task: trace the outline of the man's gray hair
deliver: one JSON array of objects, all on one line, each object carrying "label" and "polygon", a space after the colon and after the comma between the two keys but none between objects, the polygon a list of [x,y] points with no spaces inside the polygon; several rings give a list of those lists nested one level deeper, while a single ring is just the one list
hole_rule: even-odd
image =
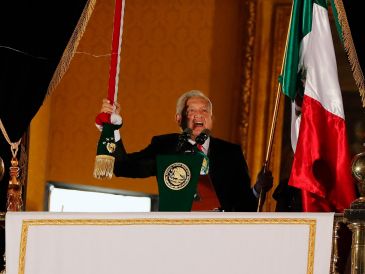
[{"label": "man's gray hair", "polygon": [[177,101],[176,108],[176,114],[178,114],[182,115],[182,113],[186,105],[187,100],[193,97],[199,97],[204,99],[208,102],[208,106],[210,114],[212,114],[212,104],[210,100],[205,94],[198,90],[191,90],[181,95]]}]

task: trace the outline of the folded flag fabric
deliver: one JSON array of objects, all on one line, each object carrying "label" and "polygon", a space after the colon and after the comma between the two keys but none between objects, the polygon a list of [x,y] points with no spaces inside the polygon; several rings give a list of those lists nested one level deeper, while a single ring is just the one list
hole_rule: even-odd
[{"label": "folded flag fabric", "polygon": [[283,72],[280,78],[283,92],[299,105],[294,119],[301,119],[296,121],[297,127],[293,127],[294,132],[291,136],[297,136],[295,147],[295,154],[289,184],[302,190],[302,201],[303,211],[310,212],[326,212],[330,211],[341,212],[348,207],[355,198],[355,185],[351,173],[350,164],[351,160],[349,151],[341,92],[338,80],[336,60],[328,17],[327,4],[326,0],[294,0]]}]

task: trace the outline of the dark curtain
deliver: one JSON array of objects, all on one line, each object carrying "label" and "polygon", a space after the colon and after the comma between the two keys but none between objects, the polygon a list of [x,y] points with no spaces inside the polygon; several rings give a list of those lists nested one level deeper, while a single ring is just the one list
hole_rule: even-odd
[{"label": "dark curtain", "polygon": [[[0,1],[0,117],[12,142],[18,141],[27,130],[32,119],[44,101],[52,77],[86,4],[88,0],[28,0],[8,1]],[[6,196],[9,177],[8,172],[11,155],[9,145],[0,132],[0,157],[4,160],[6,174],[0,182],[0,211],[4,212],[6,208]],[[0,230],[0,270],[3,266],[4,238],[4,231]]]}]

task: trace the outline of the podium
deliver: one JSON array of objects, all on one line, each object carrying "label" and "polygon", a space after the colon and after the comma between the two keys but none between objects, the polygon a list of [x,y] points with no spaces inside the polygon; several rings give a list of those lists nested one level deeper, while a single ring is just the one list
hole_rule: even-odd
[{"label": "podium", "polygon": [[203,273],[216,274],[226,273],[233,274],[318,274],[329,273],[331,250],[333,219],[333,213],[270,213],[180,212],[126,213],[57,213],[35,212],[8,212],[6,216],[6,274],[13,274],[98,274],[102,273],[115,274],[125,273],[132,274],[150,273],[155,274],[199,274]]},{"label": "podium", "polygon": [[195,153],[193,154],[184,154],[162,155],[157,155],[157,177],[159,193],[159,211],[170,211],[185,212],[191,210],[193,199],[195,194],[202,164],[204,157],[199,153]]}]

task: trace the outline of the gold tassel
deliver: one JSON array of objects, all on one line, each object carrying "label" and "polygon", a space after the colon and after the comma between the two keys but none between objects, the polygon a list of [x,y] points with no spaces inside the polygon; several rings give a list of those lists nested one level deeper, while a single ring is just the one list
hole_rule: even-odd
[{"label": "gold tassel", "polygon": [[7,197],[7,211],[21,211],[22,209],[23,204],[22,195],[22,186],[18,179],[20,170],[18,166],[18,161],[14,156],[11,161],[10,174],[11,179],[10,177],[8,188]]},{"label": "gold tassel", "polygon": [[105,155],[97,155],[95,161],[94,171],[93,174],[96,179],[111,179],[113,174],[114,164],[115,159],[113,156]]},{"label": "gold tassel", "polygon": [[346,52],[348,56],[348,59],[350,63],[353,74],[354,79],[359,90],[360,95],[362,99],[362,104],[365,108],[365,81],[364,77],[357,54],[355,46],[353,41],[350,27],[347,18],[345,9],[342,0],[336,0],[334,1],[338,15],[338,19],[342,29],[343,35],[344,47]]}]

